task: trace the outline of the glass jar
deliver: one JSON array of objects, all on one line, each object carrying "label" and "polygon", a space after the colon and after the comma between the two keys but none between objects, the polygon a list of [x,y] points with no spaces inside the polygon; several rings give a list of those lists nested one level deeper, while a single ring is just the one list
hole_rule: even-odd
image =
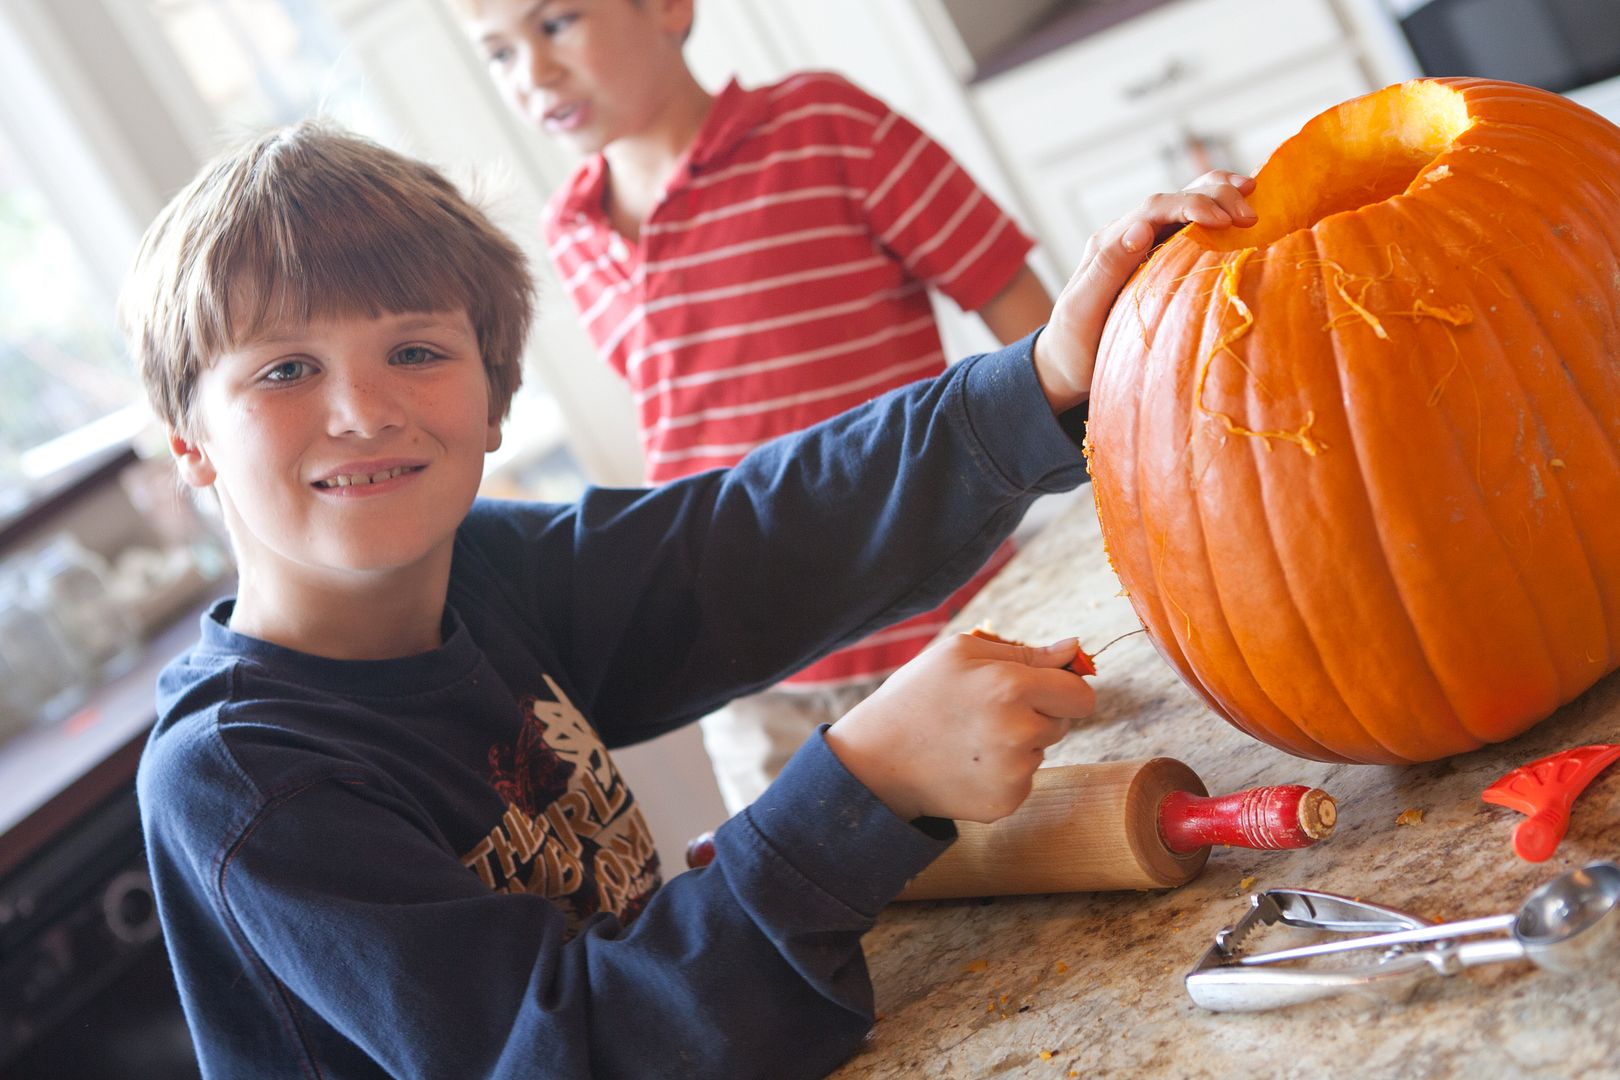
[{"label": "glass jar", "polygon": [[93,682],[122,668],[133,657],[137,635],[124,609],[111,598],[106,561],[64,533],[35,555],[30,574],[30,586],[37,610],[58,629],[82,673],[84,682]]},{"label": "glass jar", "polygon": [[0,669],[5,670],[5,680],[0,690],[5,702],[3,710],[18,726],[64,718],[84,695],[85,674],[52,621],[40,611],[24,577],[13,573],[0,580]]}]

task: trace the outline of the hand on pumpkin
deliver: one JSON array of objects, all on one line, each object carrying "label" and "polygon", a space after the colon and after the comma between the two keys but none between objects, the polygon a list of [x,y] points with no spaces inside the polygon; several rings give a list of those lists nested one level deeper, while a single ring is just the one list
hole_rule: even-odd
[{"label": "hand on pumpkin", "polygon": [[999,642],[964,634],[938,642],[889,677],[873,695],[855,707],[827,731],[826,742],[845,767],[903,820],[924,816],[990,822],[1012,813],[1029,794],[1033,775],[1047,748],[1068,732],[1071,719],[1090,715],[1095,697],[1088,682],[1063,667],[1074,659],[1078,646],[1073,638],[1042,647]]},{"label": "hand on pumpkin", "polygon": [[1212,170],[1179,192],[1154,194],[1136,208],[1089,238],[1081,263],[1056,300],[1050,320],[1035,342],[1034,357],[1038,380],[1056,414],[1084,402],[1089,392],[1097,351],[1109,310],[1130,276],[1156,243],[1190,222],[1213,228],[1253,226],[1257,219],[1245,196],[1253,190],[1254,179],[1241,174]]}]

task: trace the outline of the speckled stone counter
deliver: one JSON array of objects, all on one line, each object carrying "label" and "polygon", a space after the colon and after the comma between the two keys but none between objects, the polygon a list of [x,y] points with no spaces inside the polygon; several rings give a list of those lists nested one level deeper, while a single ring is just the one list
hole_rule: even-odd
[{"label": "speckled stone counter", "polygon": [[[1048,753],[1047,764],[1172,756],[1193,767],[1213,795],[1261,784],[1304,783],[1325,788],[1339,800],[1336,833],[1314,848],[1279,853],[1217,848],[1200,877],[1178,889],[894,904],[866,940],[881,1017],[866,1047],[834,1075],[841,1078],[1030,1077],[1620,1077],[1620,959],[1581,976],[1564,976],[1520,962],[1472,968],[1448,978],[1430,977],[1404,1003],[1347,995],[1265,1013],[1210,1013],[1192,1004],[1182,981],[1218,931],[1244,914],[1248,892],[1283,886],[1309,887],[1371,900],[1439,921],[1507,913],[1557,871],[1597,859],[1620,859],[1620,762],[1601,774],[1576,804],[1568,835],[1548,862],[1533,865],[1514,856],[1509,843],[1520,814],[1481,802],[1480,792],[1505,771],[1568,746],[1620,741],[1620,677],[1611,676],[1530,732],[1512,741],[1443,762],[1409,767],[1331,765],[1293,758],[1247,737],[1208,711],[1161,660],[1144,633],[1119,640],[1098,657],[1097,712]],[[959,631],[987,622],[1004,636],[1040,642],[1076,633],[1091,651],[1140,625],[1104,560],[1094,510],[1084,493],[1063,510],[955,621]],[[1417,824],[1396,824],[1407,810],[1424,811]]]}]

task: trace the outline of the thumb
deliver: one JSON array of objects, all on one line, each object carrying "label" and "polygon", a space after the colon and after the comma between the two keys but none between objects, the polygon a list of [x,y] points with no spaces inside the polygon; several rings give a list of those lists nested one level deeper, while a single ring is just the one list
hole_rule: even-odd
[{"label": "thumb", "polygon": [[1030,666],[1040,668],[1062,668],[1070,664],[1078,654],[1079,648],[1078,638],[1068,637],[1044,646],[1024,646],[1026,653],[1025,663]]},{"label": "thumb", "polygon": [[1076,328],[1082,339],[1096,345],[1109,314],[1131,275],[1150,253],[1154,245],[1155,232],[1150,222],[1137,218],[1129,218],[1113,224],[1095,237],[1096,248],[1075,274],[1058,302],[1065,307],[1064,321]]}]

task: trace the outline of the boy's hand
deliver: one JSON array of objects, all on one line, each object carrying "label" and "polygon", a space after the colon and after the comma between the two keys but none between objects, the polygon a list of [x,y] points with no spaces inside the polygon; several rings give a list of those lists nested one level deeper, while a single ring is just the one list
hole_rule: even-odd
[{"label": "boy's hand", "polygon": [[827,743],[848,770],[904,821],[923,816],[989,822],[1010,814],[1029,794],[1034,770],[1043,762],[1044,750],[1067,734],[1071,719],[1089,715],[1095,703],[1091,686],[1064,666],[1074,659],[1078,646],[1073,638],[1043,647],[1003,643],[962,634],[933,645],[894,674],[873,694],[827,730]]},{"label": "boy's hand", "polygon": [[1212,228],[1253,226],[1257,219],[1244,196],[1253,190],[1253,178],[1240,174],[1212,170],[1179,192],[1150,195],[1140,206],[1090,237],[1081,263],[1057,299],[1046,328],[1036,340],[1034,358],[1038,379],[1055,413],[1061,413],[1087,399],[1105,320],[1120,290],[1156,242],[1189,222]]}]

